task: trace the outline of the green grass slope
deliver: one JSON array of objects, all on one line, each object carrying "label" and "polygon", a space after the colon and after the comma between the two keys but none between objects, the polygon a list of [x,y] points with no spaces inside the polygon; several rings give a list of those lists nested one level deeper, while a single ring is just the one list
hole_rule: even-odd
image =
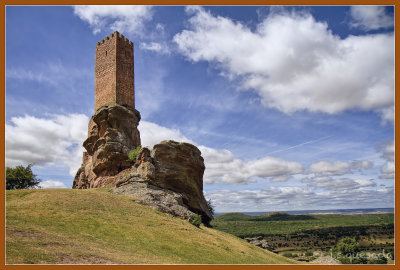
[{"label": "green grass slope", "polygon": [[6,264],[13,264],[198,264],[290,264],[296,262],[249,244],[242,240],[226,233],[202,226],[198,228],[185,221],[154,210],[136,203],[129,197],[115,195],[108,193],[106,189],[75,190],[67,189],[56,190],[15,190],[6,192]]}]

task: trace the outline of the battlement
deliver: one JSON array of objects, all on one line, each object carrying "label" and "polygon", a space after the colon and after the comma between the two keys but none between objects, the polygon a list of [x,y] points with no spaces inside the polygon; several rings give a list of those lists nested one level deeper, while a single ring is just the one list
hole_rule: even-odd
[{"label": "battlement", "polygon": [[128,45],[133,47],[133,42],[128,40],[128,39],[121,34],[117,31],[115,31],[115,32],[111,34],[102,40],[98,42],[97,41],[96,47],[97,47],[115,38],[118,38],[118,40],[124,42],[128,44]]}]

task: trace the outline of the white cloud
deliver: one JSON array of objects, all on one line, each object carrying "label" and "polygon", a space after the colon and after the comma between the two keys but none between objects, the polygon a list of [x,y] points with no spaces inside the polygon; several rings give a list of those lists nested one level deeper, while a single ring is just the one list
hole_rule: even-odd
[{"label": "white cloud", "polygon": [[339,191],[350,190],[355,189],[363,187],[376,186],[376,183],[372,180],[367,180],[363,179],[359,180],[355,180],[347,178],[333,178],[329,176],[317,176],[315,177],[302,179],[302,182],[308,184],[308,186],[316,188],[321,188],[331,190],[341,190]]},{"label": "white cloud", "polygon": [[31,163],[40,165],[49,164],[60,162],[69,167],[70,176],[74,176],[81,163],[83,149],[82,144],[87,135],[87,127],[89,119],[87,116],[80,114],[70,114],[68,115],[52,115],[48,118],[39,118],[32,116],[26,115],[22,117],[13,117],[6,125],[6,166],[13,166]]},{"label": "white cloud", "polygon": [[39,187],[43,189],[61,188],[67,188],[63,182],[50,180],[48,180],[40,182]]},{"label": "white cloud", "polygon": [[290,174],[298,174],[303,172],[303,168],[301,164],[297,162],[293,162],[287,161],[283,159],[267,156],[260,159],[250,161],[246,163],[247,170],[250,176],[265,177],[274,176],[278,176]]},{"label": "white cloud", "polygon": [[354,169],[369,169],[373,167],[373,163],[369,161],[363,160],[365,161],[355,161],[351,162],[351,168]]},{"label": "white cloud", "polygon": [[191,16],[189,20],[190,29],[182,31],[174,36],[174,41],[178,46],[179,51],[193,62],[207,61],[220,70],[221,74],[231,79],[239,79],[243,89],[252,89],[259,95],[264,106],[274,108],[288,114],[303,110],[333,114],[352,109],[372,110],[381,114],[383,121],[392,121],[393,115],[389,112],[393,109],[394,97],[394,37],[392,33],[360,36],[350,36],[344,39],[332,34],[326,23],[316,21],[311,15],[302,13],[274,13],[260,23],[254,32],[239,22],[235,22],[228,18],[213,15],[199,7],[190,7],[186,9]]},{"label": "white cloud", "polygon": [[394,161],[394,157],[395,149],[394,141],[389,141],[391,142],[386,142],[380,145],[378,145],[377,150],[377,151],[381,153],[381,157],[386,160],[389,161]]},{"label": "white cloud", "polygon": [[381,168],[381,174],[380,178],[383,179],[392,179],[392,181],[395,177],[395,163],[394,165],[395,148],[394,141],[390,141],[381,144],[376,147],[377,152],[381,154],[381,158],[385,160],[384,164]]},{"label": "white cloud", "polygon": [[194,144],[191,140],[187,138],[177,129],[173,129],[167,128],[151,122],[145,121],[140,121],[138,128],[140,132],[141,138],[141,143],[143,147],[147,147],[152,148],[156,144],[162,141],[167,140],[173,140],[179,142],[186,142]]},{"label": "white cloud", "polygon": [[321,174],[343,174],[347,173],[350,169],[350,164],[346,162],[339,162],[341,161],[330,163],[332,162],[321,161],[320,162],[312,163],[310,166],[310,170],[312,173]]},{"label": "white cloud", "polygon": [[389,188],[383,189],[369,189],[361,187],[355,189],[335,190],[331,190],[327,192],[317,192],[312,190],[297,187],[271,188],[256,190],[225,190],[209,191],[205,193],[206,198],[212,200],[217,212],[260,211],[300,210],[311,209],[353,208],[368,207],[386,207],[393,204],[394,196],[393,189]]},{"label": "white cloud", "polygon": [[318,175],[341,175],[349,173],[352,173],[352,170],[359,169],[367,169],[372,168],[373,164],[372,162],[368,161],[358,161],[348,162],[340,161],[334,162],[321,161],[310,164],[309,168],[311,173],[314,173]]},{"label": "white cloud", "polygon": [[135,33],[137,34],[142,32],[145,22],[146,22],[152,19],[152,6],[126,5],[96,5],[92,6],[74,6],[74,14],[89,24],[93,30],[94,34],[98,33],[103,30],[109,31],[110,30],[114,31],[116,30],[121,32],[130,34]]},{"label": "white cloud", "polygon": [[303,172],[303,168],[301,164],[296,162],[287,161],[283,159],[267,156],[260,159],[252,160],[246,162],[235,157],[233,153],[225,149],[215,149],[203,146],[198,146],[205,160],[206,169],[204,176],[204,183],[207,184],[219,183],[236,184],[245,184],[251,182],[255,182],[257,178],[267,178],[271,177],[270,181],[287,181],[290,175],[299,174]]},{"label": "white cloud", "polygon": [[157,42],[151,42],[147,43],[145,42],[141,42],[139,46],[141,50],[146,50],[155,52],[159,54],[170,54],[170,51],[168,45],[164,44],[166,43],[161,44]]},{"label": "white cloud", "polygon": [[360,28],[366,30],[375,30],[377,29],[393,27],[394,23],[394,17],[387,14],[385,10],[385,6],[351,6],[351,14],[353,21],[351,22],[351,26]]},{"label": "white cloud", "polygon": [[381,174],[380,178],[385,179],[394,179],[395,175],[394,176],[395,171],[395,167],[394,162],[390,161],[388,161],[381,167],[381,171],[382,175]]},{"label": "white cloud", "polygon": [[279,176],[271,177],[269,180],[273,182],[285,182],[289,180],[290,176],[284,175]]}]

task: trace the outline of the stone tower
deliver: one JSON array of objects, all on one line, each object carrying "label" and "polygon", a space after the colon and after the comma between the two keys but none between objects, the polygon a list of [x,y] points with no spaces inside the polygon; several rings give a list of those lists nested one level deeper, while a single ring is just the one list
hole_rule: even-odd
[{"label": "stone tower", "polygon": [[86,150],[83,154],[82,164],[74,179],[73,188],[85,188],[114,186],[120,172],[131,167],[132,163],[128,158],[128,153],[134,149],[141,145],[140,137],[140,133],[137,128],[141,117],[140,112],[135,109],[134,102],[134,68],[133,43],[117,32],[117,31],[97,43],[96,47],[95,70],[95,113],[91,118],[88,125],[88,138],[82,143]]},{"label": "stone tower", "polygon": [[103,106],[114,104],[126,106],[134,109],[134,60],[133,43],[116,31],[96,44],[95,68],[95,112]]},{"label": "stone tower", "polygon": [[114,189],[116,194],[123,194],[127,191],[136,192],[133,196],[154,209],[187,219],[196,213],[202,216],[203,223],[208,224],[212,217],[203,194],[203,175],[205,168],[204,161],[198,148],[190,144],[171,141],[164,141],[154,146],[152,150],[145,147],[140,150],[136,159],[129,158],[129,153],[141,146],[140,133],[137,127],[141,118],[140,112],[135,109],[134,98],[134,68],[133,43],[118,33],[115,32],[96,44],[95,73],[95,111],[88,124],[88,137],[83,143],[84,149],[82,163],[75,176],[72,188],[77,189],[82,189],[108,187],[119,187]]}]

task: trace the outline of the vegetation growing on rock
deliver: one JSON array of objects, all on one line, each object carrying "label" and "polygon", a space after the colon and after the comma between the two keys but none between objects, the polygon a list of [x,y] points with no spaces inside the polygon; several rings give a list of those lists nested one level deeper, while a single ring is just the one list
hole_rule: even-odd
[{"label": "vegetation growing on rock", "polygon": [[135,149],[131,150],[128,154],[128,159],[133,162],[136,162],[137,158],[139,153],[142,148],[139,146]]}]

